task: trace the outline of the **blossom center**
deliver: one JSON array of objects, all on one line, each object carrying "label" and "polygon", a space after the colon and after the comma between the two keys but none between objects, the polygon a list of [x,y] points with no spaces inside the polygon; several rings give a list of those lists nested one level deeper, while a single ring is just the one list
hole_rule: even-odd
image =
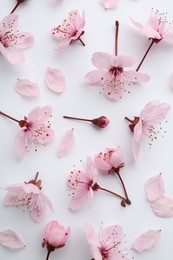
[{"label": "blossom center", "polygon": [[121,67],[111,67],[109,70],[109,72],[115,76],[115,77],[119,75],[123,72],[123,68]]}]

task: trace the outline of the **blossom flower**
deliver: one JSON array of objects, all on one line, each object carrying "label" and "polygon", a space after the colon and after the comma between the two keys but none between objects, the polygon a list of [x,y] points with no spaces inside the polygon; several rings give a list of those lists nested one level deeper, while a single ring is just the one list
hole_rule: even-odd
[{"label": "blossom flower", "polygon": [[23,49],[27,48],[31,46],[33,42],[33,35],[27,32],[19,32],[17,28],[18,26],[18,22],[19,16],[15,14],[12,13],[4,18],[1,22],[0,25],[0,51],[1,53],[10,63],[15,64],[20,64],[24,62],[25,60],[23,52]]},{"label": "blossom flower", "polygon": [[45,122],[47,120],[48,120],[52,112],[52,107],[50,106],[45,106],[43,107],[36,107],[32,109],[28,116],[24,116],[24,120],[17,120],[14,118],[2,112],[0,112],[0,114],[9,118],[18,123],[21,128],[22,128],[17,134],[15,140],[15,145],[17,148],[20,160],[21,158],[22,160],[25,154],[28,149],[28,144],[31,143],[39,143],[44,145],[48,143],[53,140],[54,136],[54,132],[51,128],[51,124],[50,124],[49,120],[47,125]]},{"label": "blossom flower", "polygon": [[134,65],[135,61],[132,57],[124,56],[115,56],[108,53],[101,52],[97,52],[93,54],[92,61],[93,65],[97,68],[97,70],[93,70],[87,73],[84,78],[85,83],[90,84],[88,85],[101,86],[102,84],[104,92],[108,98],[115,100],[121,99],[123,95],[129,85],[129,83],[134,82],[132,83],[146,82],[149,80],[149,76],[146,74],[140,73],[134,70],[125,70],[126,67],[130,67]]},{"label": "blossom flower", "polygon": [[114,172],[118,177],[120,181],[124,191],[126,199],[126,203],[129,204],[131,204],[131,202],[128,196],[128,194],[123,180],[121,175],[120,174],[120,169],[124,167],[123,156],[123,152],[120,146],[119,145],[116,149],[112,148],[107,148],[105,152],[103,153],[101,152],[95,156],[95,162],[96,168],[97,168],[109,174],[112,172]]},{"label": "blossom flower", "polygon": [[130,122],[129,128],[133,133],[133,137],[132,142],[134,159],[136,160],[138,156],[140,147],[140,143],[143,137],[143,136],[147,136],[150,138],[151,142],[158,137],[156,135],[157,133],[156,128],[158,124],[160,124],[165,117],[166,115],[169,111],[171,107],[167,104],[165,103],[161,103],[156,100],[152,100],[154,101],[149,102],[142,110],[139,117],[134,116],[134,120],[130,120],[130,119],[126,117],[124,118]]},{"label": "blossom flower", "polygon": [[123,230],[121,226],[117,225],[110,226],[105,228],[97,234],[96,233],[93,228],[90,224],[86,224],[85,229],[87,240],[90,246],[91,256],[92,254],[93,259],[98,260],[111,260],[116,259],[121,260],[126,260],[131,259],[126,255],[128,254],[123,253],[124,250],[121,251],[120,247],[119,247],[123,238]]},{"label": "blossom flower", "polygon": [[69,237],[70,233],[70,228],[69,226],[66,230],[62,225],[57,222],[59,221],[53,220],[55,221],[50,221],[46,226],[44,232],[44,238],[42,244],[43,249],[46,245],[48,252],[46,260],[48,260],[50,253],[56,249],[58,249],[65,246],[66,243]]},{"label": "blossom flower", "polygon": [[0,188],[8,191],[3,201],[5,205],[9,206],[13,206],[17,207],[22,206],[26,208],[29,212],[31,216],[34,221],[39,222],[43,219],[45,215],[46,209],[48,206],[53,212],[53,207],[51,202],[47,196],[46,196],[42,190],[41,181],[42,180],[37,180],[38,176],[38,173],[37,173],[34,180],[31,180],[28,182],[21,183],[3,187]]},{"label": "blossom flower", "polygon": [[65,48],[73,42],[78,40],[85,46],[84,42],[81,40],[81,36],[84,34],[84,30],[85,22],[84,12],[83,11],[82,18],[77,10],[74,10],[70,12],[68,18],[64,20],[64,23],[53,28],[52,31],[52,35],[59,40],[59,42],[56,48],[56,50],[62,49]]},{"label": "blossom flower", "polygon": [[94,164],[90,157],[88,157],[87,160],[86,167],[85,171],[77,170],[75,170],[71,171],[70,176],[69,176],[67,181],[68,185],[72,191],[72,197],[69,206],[69,208],[73,210],[77,209],[81,207],[84,201],[87,201],[88,205],[91,206],[91,203],[94,196],[94,192],[101,190],[105,192],[109,193],[121,199],[121,206],[126,208],[126,204],[130,204],[128,199],[116,193],[102,187],[97,183],[98,177],[98,173],[96,169],[94,168]]},{"label": "blossom flower", "polygon": [[92,119],[80,118],[73,117],[67,116],[63,116],[63,118],[70,119],[78,120],[83,121],[90,122],[96,126],[100,128],[104,128],[107,127],[110,122],[108,118],[104,116],[101,116],[97,118]]},{"label": "blossom flower", "polygon": [[136,21],[132,19],[131,20],[134,25],[150,40],[150,39],[154,41],[154,43],[158,43],[161,41],[171,44],[173,44],[173,24],[168,22],[166,17],[164,13],[159,13],[159,10],[153,11],[153,9],[146,23],[143,25]]}]

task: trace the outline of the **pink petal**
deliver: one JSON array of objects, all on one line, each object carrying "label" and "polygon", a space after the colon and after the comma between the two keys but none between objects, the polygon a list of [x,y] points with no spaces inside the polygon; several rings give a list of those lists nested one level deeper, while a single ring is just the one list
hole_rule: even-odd
[{"label": "pink petal", "polygon": [[4,47],[0,42],[0,51],[5,58],[12,64],[20,64],[24,63],[25,60],[24,55],[22,51],[23,50],[17,49],[13,47],[4,48]]},{"label": "pink petal", "polygon": [[151,202],[151,207],[155,215],[160,216],[158,217],[169,218],[173,217],[173,198],[170,197],[166,195],[163,195],[163,196]]},{"label": "pink petal", "polygon": [[69,154],[71,151],[73,147],[75,139],[74,134],[74,130],[72,127],[72,129],[67,131],[64,136],[58,148],[58,157],[64,157],[68,155],[69,155]]},{"label": "pink petal", "polygon": [[134,160],[136,161],[138,157],[140,149],[140,142],[136,142],[134,138],[132,140],[132,147]]},{"label": "pink petal", "polygon": [[95,258],[94,259],[98,260],[102,260],[102,258],[101,254],[99,250],[99,246],[100,246],[99,244],[98,237],[92,226],[89,224],[85,224],[85,232],[88,244],[90,245],[91,256]]},{"label": "pink petal", "polygon": [[38,86],[37,83],[33,82],[29,81],[31,80],[25,79],[17,79],[16,90],[20,95],[28,97],[37,96],[40,94],[40,91]]},{"label": "pink petal", "polygon": [[110,65],[117,67],[122,67],[122,68],[126,67],[130,67],[134,65],[135,61],[135,59],[133,57],[121,55],[117,55],[119,56],[114,56],[114,60],[112,64]]},{"label": "pink petal", "polygon": [[6,32],[7,31],[16,31],[18,26],[18,23],[19,15],[18,15],[14,13],[8,15],[1,21],[0,26],[0,30],[2,34]]},{"label": "pink petal", "polygon": [[64,90],[66,82],[65,79],[64,73],[59,69],[48,67],[47,72],[46,70],[45,80],[48,87],[49,88],[56,93],[62,93]]},{"label": "pink petal", "polygon": [[71,38],[70,37],[66,39],[63,39],[60,41],[55,49],[56,50],[60,50],[65,48],[69,46],[71,42]]},{"label": "pink petal", "polygon": [[139,121],[134,128],[134,133],[132,141],[132,148],[135,161],[136,160],[137,160],[139,154],[140,148],[140,142],[142,138],[142,122],[139,118]]},{"label": "pink petal", "polygon": [[35,222],[41,222],[43,219],[45,215],[46,211],[46,206],[44,202],[38,194],[37,203],[35,200],[36,206],[31,209],[29,213],[30,213],[30,215]]},{"label": "pink petal", "polygon": [[69,205],[68,204],[69,209],[73,210],[80,209],[78,208],[82,207],[84,201],[84,197],[82,196],[78,196],[80,197],[71,198]]},{"label": "pink petal", "polygon": [[131,18],[130,17],[131,22],[140,30],[142,30],[143,26],[143,25],[136,21]]},{"label": "pink petal", "polygon": [[164,183],[161,172],[160,174],[157,175],[149,179],[146,183],[145,187],[147,195],[147,197],[149,201],[153,201],[157,199],[162,196],[165,192],[164,185]]},{"label": "pink petal", "polygon": [[163,41],[167,43],[172,45],[173,43],[173,33],[165,33],[163,36]]},{"label": "pink petal", "polygon": [[113,64],[114,56],[108,53],[101,52],[97,52],[95,53],[94,53],[92,57],[92,61],[93,65],[99,69],[103,69],[108,70],[111,66],[112,62]]},{"label": "pink petal", "polygon": [[50,105],[46,105],[48,106],[40,107],[38,106],[33,108],[29,114],[28,117],[28,121],[32,121],[33,123],[33,121],[38,124],[42,124],[47,120],[48,120],[52,113],[52,107]]},{"label": "pink petal", "polygon": [[26,32],[19,32],[14,35],[17,37],[17,41],[16,48],[19,48],[24,49],[29,47],[33,45],[34,39],[34,38],[33,34]]},{"label": "pink petal", "polygon": [[142,234],[134,240],[133,244],[132,246],[134,250],[140,252],[147,249],[153,248],[158,242],[160,238],[160,234],[161,230],[148,230],[147,232]]},{"label": "pink petal", "polygon": [[115,148],[115,150],[112,154],[110,160],[111,163],[113,167],[117,168],[118,167],[121,165],[123,156],[123,152],[120,146],[118,146],[116,150]]},{"label": "pink petal", "polygon": [[102,3],[105,9],[107,9],[116,8],[118,5],[120,1],[121,0],[102,0]]},{"label": "pink petal", "polygon": [[97,155],[95,157],[95,163],[97,168],[104,171],[109,171],[112,167],[112,165],[111,164],[106,162],[103,158]]},{"label": "pink petal", "polygon": [[155,30],[149,26],[143,26],[142,31],[143,34],[149,38],[157,39],[161,39],[161,37],[159,33]]},{"label": "pink petal", "polygon": [[0,242],[2,245],[12,249],[17,249],[24,248],[25,246],[25,244],[23,240],[17,233],[12,230],[4,230],[6,231],[1,231],[0,234]]},{"label": "pink petal", "polygon": [[122,73],[122,77],[123,77],[125,81],[130,82],[138,82],[136,83],[144,82],[148,82],[150,79],[149,75],[135,71],[131,70],[127,71],[125,71]]},{"label": "pink petal", "polygon": [[104,70],[94,70],[89,72],[85,75],[84,80],[84,82],[88,84],[88,85],[92,85],[101,86],[102,84],[102,78],[104,78],[107,72]]},{"label": "pink petal", "polygon": [[112,244],[118,244],[122,240],[124,235],[123,232],[123,228],[121,226],[117,225],[114,225],[107,227],[100,231],[99,238],[100,242],[106,245],[107,244],[112,245],[110,244],[114,245]]},{"label": "pink petal", "polygon": [[28,146],[27,134],[22,130],[20,130],[17,134],[14,141],[14,145],[16,148],[18,152],[19,159],[22,160],[24,157],[27,150]]}]

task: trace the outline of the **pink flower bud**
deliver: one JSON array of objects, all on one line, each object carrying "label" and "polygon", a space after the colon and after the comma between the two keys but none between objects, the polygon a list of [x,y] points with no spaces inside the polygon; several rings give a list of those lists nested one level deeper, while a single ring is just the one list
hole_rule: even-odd
[{"label": "pink flower bud", "polygon": [[46,226],[44,232],[44,239],[42,244],[43,248],[46,244],[47,246],[48,251],[50,247],[56,249],[54,248],[59,248],[65,246],[65,245],[70,233],[70,227],[69,227],[66,229],[55,220],[56,221],[50,221]]},{"label": "pink flower bud", "polygon": [[98,118],[92,120],[92,123],[98,127],[103,128],[107,127],[107,126],[110,122],[108,118],[104,116],[102,116]]}]

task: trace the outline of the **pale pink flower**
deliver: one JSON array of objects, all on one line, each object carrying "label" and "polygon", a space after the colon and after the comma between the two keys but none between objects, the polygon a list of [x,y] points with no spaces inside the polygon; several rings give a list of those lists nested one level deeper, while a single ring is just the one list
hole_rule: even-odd
[{"label": "pale pink flower", "polygon": [[0,231],[0,244],[2,244],[2,245],[11,249],[20,249],[25,247],[25,244],[22,238],[14,231],[10,229],[2,231]]},{"label": "pale pink flower", "polygon": [[153,248],[158,242],[160,238],[160,236],[161,230],[159,229],[160,230],[156,229],[158,230],[149,230],[146,232],[137,237],[134,241],[132,247],[135,251],[140,252],[144,250],[147,250]]},{"label": "pale pink flower", "polygon": [[84,80],[87,84],[92,85],[99,86],[103,86],[104,93],[106,94],[108,98],[116,100],[121,98],[129,85],[130,82],[137,83],[142,82],[146,82],[151,78],[146,74],[140,73],[134,70],[125,70],[124,68],[133,66],[135,62],[133,58],[132,57],[124,56],[112,55],[108,53],[101,52],[97,52],[93,54],[92,61],[93,65],[98,69],[91,71],[85,75]]},{"label": "pale pink flower", "polygon": [[120,168],[124,167],[123,157],[123,153],[121,148],[119,145],[116,149],[114,148],[107,148],[105,152],[103,153],[101,152],[95,156],[95,164],[98,169],[105,171],[109,174],[109,173],[113,171],[114,172],[119,172]]},{"label": "pale pink flower", "polygon": [[102,0],[102,3],[105,9],[109,9],[116,8],[118,5],[120,1],[121,0]]},{"label": "pale pink flower", "polygon": [[136,20],[131,19],[132,23],[149,39],[151,39],[156,43],[160,43],[158,42],[163,41],[170,44],[173,44],[173,24],[167,21],[166,15],[163,13],[159,13],[159,10],[153,11],[153,9],[146,23],[143,25],[138,22],[134,21]]},{"label": "pale pink flower", "polygon": [[85,20],[84,13],[83,11],[82,18],[80,15],[78,11],[76,10],[74,10],[70,12],[68,18],[64,20],[64,23],[53,28],[52,31],[52,35],[59,40],[59,42],[56,48],[56,50],[62,49],[65,48],[73,42],[78,40],[84,45],[85,45],[81,39],[81,37],[84,33]]},{"label": "pale pink flower", "polygon": [[143,137],[146,136],[151,140],[151,143],[156,137],[157,139],[157,134],[156,127],[162,122],[166,115],[169,111],[171,107],[171,106],[165,103],[161,103],[156,100],[152,100],[154,101],[149,102],[142,110],[139,117],[134,117],[134,120],[131,120],[126,117],[125,117],[130,123],[129,127],[133,133],[132,146],[133,144],[133,151],[134,159],[136,160],[138,156],[140,147],[140,143]]},{"label": "pale pink flower", "polygon": [[25,154],[27,150],[28,152],[28,147],[29,143],[39,143],[44,145],[52,141],[54,137],[54,132],[51,128],[50,122],[48,122],[48,124],[45,123],[49,118],[52,112],[52,107],[50,106],[46,106],[42,107],[37,107],[33,108],[27,117],[25,115],[24,120],[19,120],[19,124],[22,129],[17,133],[15,140],[15,145],[17,148],[20,160],[21,158],[22,160]]},{"label": "pale pink flower", "polygon": [[107,227],[102,230],[97,234],[94,230],[92,226],[90,224],[86,224],[85,229],[87,240],[90,246],[91,256],[92,254],[93,259],[98,260],[116,260],[114,259],[121,260],[127,260],[130,258],[126,255],[128,254],[123,253],[124,250],[121,251],[120,245],[122,240],[124,236],[122,227],[118,225],[115,225]]},{"label": "pale pink flower", "polygon": [[70,175],[68,178],[67,183],[69,187],[73,190],[73,195],[70,202],[69,207],[71,209],[77,209],[81,207],[83,202],[84,202],[86,199],[90,207],[94,194],[94,191],[97,190],[97,186],[98,174],[96,170],[90,157],[87,158],[87,159],[85,171],[77,170],[71,171]]},{"label": "pale pink flower", "polygon": [[37,180],[38,174],[37,172],[35,179],[28,182],[21,183],[3,187],[0,188],[8,191],[3,201],[5,205],[9,206],[13,206],[17,207],[22,206],[28,210],[31,216],[34,221],[39,222],[43,219],[45,215],[46,209],[48,207],[53,211],[52,203],[42,190],[41,184],[41,180]]},{"label": "pale pink flower", "polygon": [[10,63],[15,64],[20,64],[24,62],[25,60],[23,52],[24,49],[29,47],[32,45],[33,41],[33,35],[27,32],[19,32],[17,28],[18,26],[18,22],[19,16],[15,14],[10,14],[7,16],[1,21],[0,26],[0,51],[1,53]]}]

